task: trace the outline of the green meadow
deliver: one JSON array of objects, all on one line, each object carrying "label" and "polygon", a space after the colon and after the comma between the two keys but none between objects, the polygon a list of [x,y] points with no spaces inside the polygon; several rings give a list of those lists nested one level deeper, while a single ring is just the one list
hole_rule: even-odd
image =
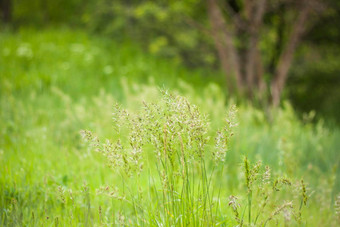
[{"label": "green meadow", "polygon": [[14,32],[7,31],[0,34],[0,226],[7,226],[337,226],[340,222],[340,149],[340,130],[338,126],[327,124],[327,119],[315,118],[315,111],[299,115],[288,101],[283,101],[282,107],[265,112],[246,102],[239,103],[228,96],[221,84],[224,77],[208,70],[189,69],[175,61],[160,58],[147,54],[134,44],[127,41],[119,43],[108,38],[99,37],[80,31],[60,28],[56,29],[35,30],[25,29]]}]

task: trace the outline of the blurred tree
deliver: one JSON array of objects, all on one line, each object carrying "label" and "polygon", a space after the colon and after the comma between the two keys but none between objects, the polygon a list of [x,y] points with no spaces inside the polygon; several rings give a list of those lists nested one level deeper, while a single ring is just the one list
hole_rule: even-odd
[{"label": "blurred tree", "polygon": [[333,119],[340,123],[340,110],[339,106],[340,100],[340,58],[339,54],[340,50],[340,1],[336,0],[326,0],[327,7],[319,18],[309,30],[304,37],[303,43],[297,53],[288,78],[287,83],[286,96],[290,98],[296,109],[302,112],[308,112],[315,109],[321,116]]},{"label": "blurred tree", "polygon": [[[237,91],[242,94],[247,94],[251,99],[258,93],[262,98],[267,86],[264,79],[264,75],[269,75],[269,87],[272,103],[275,107],[279,104],[282,91],[286,83],[288,72],[293,60],[294,54],[305,31],[314,21],[315,17],[311,17],[312,13],[320,12],[321,6],[317,0],[304,0],[300,1],[280,0],[275,1],[265,0],[259,0],[255,1],[249,0],[240,1],[234,0],[229,0],[221,2],[217,0],[207,0],[207,4],[212,33],[216,48],[222,68],[226,74],[230,90]],[[271,43],[266,44],[264,49],[260,49],[260,43],[269,40],[265,35],[273,33],[275,38]],[[264,58],[270,59],[265,63]]]},{"label": "blurred tree", "polygon": [[317,0],[304,0],[300,1],[284,0],[260,0],[256,1],[248,0],[217,0],[195,1],[191,0],[179,1],[164,0],[152,1],[145,0],[141,1],[115,1],[101,0],[94,3],[91,8],[96,9],[89,13],[86,22],[96,32],[100,31],[118,39],[127,36],[138,41],[147,50],[153,54],[173,58],[192,67],[203,66],[215,67],[220,63],[222,69],[225,73],[229,92],[247,96],[253,100],[268,101],[268,96],[274,106],[278,105],[296,52],[305,32],[314,24],[325,7]]},{"label": "blurred tree", "polygon": [[11,22],[12,14],[12,4],[11,0],[0,0],[1,15],[1,19],[4,23],[8,23],[7,24]]},{"label": "blurred tree", "polygon": [[[9,21],[15,27],[28,25],[37,27],[49,25],[64,24],[71,26],[82,26],[96,34],[106,35],[118,42],[129,40],[139,43],[144,49],[154,55],[172,59],[177,62],[193,68],[203,67],[215,70],[221,66],[227,79],[227,93],[241,94],[253,100],[266,102],[271,100],[274,105],[278,105],[281,96],[288,97],[303,111],[320,108],[335,111],[339,95],[328,95],[320,91],[326,91],[338,94],[338,75],[340,58],[337,53],[340,49],[340,0],[332,0],[198,0],[86,0],[0,0],[1,9],[0,16],[2,21]],[[223,81],[222,77],[217,80]]]},{"label": "blurred tree", "polygon": [[206,11],[204,2],[191,0],[179,1],[162,1],[164,0],[152,1],[145,0],[137,1],[117,1],[99,0],[94,2],[92,8],[95,9],[90,12],[86,18],[87,25],[95,32],[100,32],[119,40],[123,40],[127,38],[132,39],[140,43],[144,49],[155,55],[167,58],[171,58],[190,67],[216,66],[216,62],[213,44],[209,36],[200,32],[202,31],[192,24],[203,24],[200,28],[205,27],[206,23]]}]

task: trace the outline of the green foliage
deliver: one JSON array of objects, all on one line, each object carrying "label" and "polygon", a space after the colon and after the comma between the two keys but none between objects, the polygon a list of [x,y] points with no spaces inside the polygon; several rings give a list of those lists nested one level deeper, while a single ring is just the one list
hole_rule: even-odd
[{"label": "green foliage", "polygon": [[[215,208],[213,219],[205,217],[207,221],[222,220],[219,224],[223,226],[237,226],[236,211],[243,223],[254,223],[259,212],[256,224],[267,221],[267,226],[285,222],[286,214],[291,214],[290,224],[299,223],[299,212],[301,203],[301,223],[310,226],[335,225],[338,220],[339,200],[336,196],[339,192],[339,128],[326,128],[322,120],[312,124],[313,114],[308,114],[301,122],[289,103],[272,113],[270,122],[267,114],[249,105],[238,105],[235,120],[239,125],[233,128],[234,135],[225,143],[225,138],[231,136],[229,128],[234,121],[226,122],[224,118],[231,119],[226,113],[234,104],[233,100],[226,100],[225,94],[216,83],[207,83],[206,72],[187,70],[172,62],[165,62],[145,54],[130,43],[117,44],[106,39],[87,36],[84,32],[65,30],[53,30],[37,31],[23,30],[17,33],[1,33],[0,38],[0,63],[0,156],[0,225],[35,226],[63,225],[68,226],[81,225],[85,226],[108,225],[113,223],[130,225],[138,219],[138,224],[146,226],[156,220],[166,223],[166,217],[174,224],[173,212],[167,213],[162,205],[164,201],[181,198],[177,193],[168,198],[149,199],[162,194],[162,186],[157,168],[148,166],[155,166],[157,159],[152,145],[143,144],[143,170],[140,174],[137,187],[137,174],[125,177],[125,171],[113,171],[105,165],[109,159],[88,149],[78,132],[86,128],[96,133],[99,138],[112,138],[112,144],[118,140],[118,134],[114,126],[118,123],[130,123],[111,119],[117,101],[130,115],[129,119],[139,123],[134,125],[128,124],[122,127],[121,144],[130,151],[129,139],[140,135],[128,134],[140,125],[137,116],[156,116],[163,124],[169,121],[161,114],[166,114],[168,119],[186,121],[188,112],[183,98],[172,99],[172,103],[183,105],[169,105],[166,111],[166,102],[159,100],[162,95],[157,87],[164,86],[170,90],[174,97],[183,96],[201,111],[195,121],[207,116],[209,124],[201,123],[208,131],[204,138],[211,137],[205,147],[207,152],[204,161],[207,167],[206,179],[211,179],[209,189],[211,194],[220,200],[211,200],[211,206]],[[181,149],[181,138],[174,136],[181,130],[195,137],[195,129],[179,123],[170,134],[175,138],[167,145]],[[150,103],[158,103],[159,111],[152,108],[151,115],[144,114],[143,101],[153,108]],[[148,120],[155,133],[147,134],[164,136],[164,131],[156,127],[156,121]],[[169,170],[168,174],[179,181],[173,186],[181,189],[182,179]],[[240,165],[243,155],[248,157],[248,175],[244,170],[244,165]],[[186,148],[190,150],[188,137],[181,136]],[[268,204],[261,211],[265,195],[269,195]],[[151,208],[149,212],[138,206],[139,202]],[[201,207],[198,212],[210,214],[208,201],[205,212]],[[177,156],[177,170],[181,170],[181,163]],[[178,208],[169,202],[169,210]],[[262,160],[262,164],[251,164],[256,160]],[[223,160],[217,167],[214,160]],[[198,185],[190,184],[192,191],[196,186],[196,193]],[[200,171],[200,166],[196,167],[191,170]],[[149,188],[149,181],[156,184]],[[253,194],[249,200],[249,188]],[[151,78],[145,82],[145,75]],[[209,176],[214,167],[214,175]],[[151,139],[144,135],[143,140]],[[144,223],[143,217],[149,217]]]},{"label": "green foliage", "polygon": [[337,52],[338,53],[340,49],[337,45],[332,44],[322,45],[318,46],[319,52],[309,50],[306,46],[302,52],[308,51],[312,53],[306,58],[304,53],[297,56],[296,65],[292,70],[290,79],[288,82],[288,86],[287,93],[293,104],[302,112],[313,110],[317,111],[318,116],[326,116],[330,122],[340,123],[340,111],[337,104],[340,102],[340,77],[338,76],[340,73],[340,65]]},{"label": "green foliage", "polygon": [[[147,52],[159,57],[170,59],[178,63],[195,68],[204,67],[209,70],[218,71],[219,63],[210,33],[206,9],[206,1],[195,1],[191,0],[179,1],[148,0],[138,1],[120,1],[100,0],[96,1],[64,0],[14,0],[12,4],[12,20],[11,27],[18,29],[27,25],[35,27],[56,26],[81,27],[95,34],[101,34],[121,43],[131,39]],[[322,13],[318,12],[312,15],[309,21],[316,22],[313,27],[306,29],[307,33],[303,39],[304,45],[294,62],[289,78],[285,97],[290,99],[294,107],[301,113],[316,110],[319,115],[339,121],[340,114],[337,105],[339,101],[338,58],[337,53],[339,49],[339,2],[335,0],[321,1]],[[270,9],[265,16],[259,45],[262,56],[263,64],[268,72],[264,77],[267,83],[271,80],[272,74],[283,46],[279,47],[275,44],[279,39],[283,41],[287,40],[289,31],[283,32],[287,26],[293,22],[293,12],[285,13],[285,8],[290,6],[282,2],[269,2],[268,6]],[[247,39],[247,34],[238,34],[234,41],[242,53]],[[237,11],[245,6],[245,1],[227,1],[233,9]],[[226,2],[219,2],[226,16],[230,10],[223,6]],[[106,72],[111,73],[110,67],[106,67]],[[278,37],[281,29],[283,37]],[[23,55],[27,54],[23,46]],[[220,84],[224,84],[221,79]]]},{"label": "green foliage", "polygon": [[194,23],[201,23],[206,24],[205,6],[202,2],[188,1],[142,1],[129,4],[123,1],[114,2],[102,0],[96,3],[94,7],[98,10],[90,14],[87,24],[92,30],[101,32],[114,38],[121,39],[131,39],[138,42],[145,50],[157,56],[174,59],[178,62],[184,63],[191,66],[211,65],[216,66],[216,60],[215,55],[210,38],[202,34],[197,27],[191,25]]},{"label": "green foliage", "polygon": [[12,0],[12,23],[17,26],[27,25],[34,26],[44,26],[47,24],[63,24],[67,22],[71,25],[75,25],[80,23],[81,21],[79,18],[85,10],[87,5],[84,1],[76,0],[32,0],[28,1],[22,0]]}]

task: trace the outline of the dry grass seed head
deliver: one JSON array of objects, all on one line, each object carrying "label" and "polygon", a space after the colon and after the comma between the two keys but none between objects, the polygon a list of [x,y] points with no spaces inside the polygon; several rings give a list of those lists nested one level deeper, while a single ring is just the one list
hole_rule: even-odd
[{"label": "dry grass seed head", "polygon": [[335,212],[335,219],[337,223],[340,223],[340,194],[338,194],[335,200],[334,208]]}]

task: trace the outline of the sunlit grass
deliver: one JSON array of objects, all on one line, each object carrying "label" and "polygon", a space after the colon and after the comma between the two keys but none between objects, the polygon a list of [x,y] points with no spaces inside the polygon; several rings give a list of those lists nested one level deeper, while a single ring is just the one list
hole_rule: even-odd
[{"label": "sunlit grass", "polygon": [[[203,72],[184,69],[173,63],[160,60],[146,55],[129,43],[119,45],[108,40],[88,36],[80,31],[54,30],[39,32],[25,30],[14,34],[6,33],[0,35],[0,185],[0,225],[34,226],[59,225],[108,225],[112,223],[134,225],[137,219],[133,206],[127,205],[121,200],[96,193],[99,188],[109,185],[111,189],[122,188],[124,184],[133,185],[135,178],[123,178],[107,167],[105,158],[91,150],[81,139],[80,130],[88,129],[96,133],[101,138],[116,138],[112,117],[113,107],[117,102],[134,115],[143,107],[143,102],[159,102],[161,95],[159,87],[168,87],[173,94],[184,96],[209,118],[209,127],[213,130],[221,129],[228,108],[234,104],[232,100],[228,100],[220,87],[213,83],[206,83]],[[271,182],[268,190],[279,176],[293,179],[291,188],[296,188],[297,192],[291,192],[283,187],[276,199],[282,202],[266,207],[266,214],[268,218],[284,205],[284,199],[288,208],[290,200],[301,201],[301,179],[303,178],[309,198],[301,213],[301,223],[308,225],[335,225],[339,202],[336,196],[339,191],[339,160],[340,135],[339,130],[326,128],[322,121],[312,124],[312,113],[303,120],[298,119],[289,103],[285,103],[282,108],[273,112],[269,122],[268,115],[251,106],[237,106],[236,120],[238,124],[229,143],[225,160],[213,179],[214,184],[211,188],[220,188],[218,220],[226,220],[221,225],[233,226],[238,222],[235,218],[235,208],[240,204],[239,216],[246,222],[251,215],[251,223],[255,221],[263,197],[253,192],[252,201],[253,212],[249,215],[249,189],[246,185],[243,156],[247,156],[252,164],[262,159],[261,176],[265,174],[268,165],[271,170]],[[156,220],[167,223],[165,219],[155,215],[158,211],[157,205],[145,202],[153,189],[148,190],[149,180],[144,177],[141,181],[145,204],[154,208],[144,216],[139,215],[138,224],[147,226]],[[275,216],[267,225],[278,220],[283,224],[284,216]],[[157,172],[154,167],[149,173],[155,178]],[[142,216],[149,218],[144,223]]]}]

